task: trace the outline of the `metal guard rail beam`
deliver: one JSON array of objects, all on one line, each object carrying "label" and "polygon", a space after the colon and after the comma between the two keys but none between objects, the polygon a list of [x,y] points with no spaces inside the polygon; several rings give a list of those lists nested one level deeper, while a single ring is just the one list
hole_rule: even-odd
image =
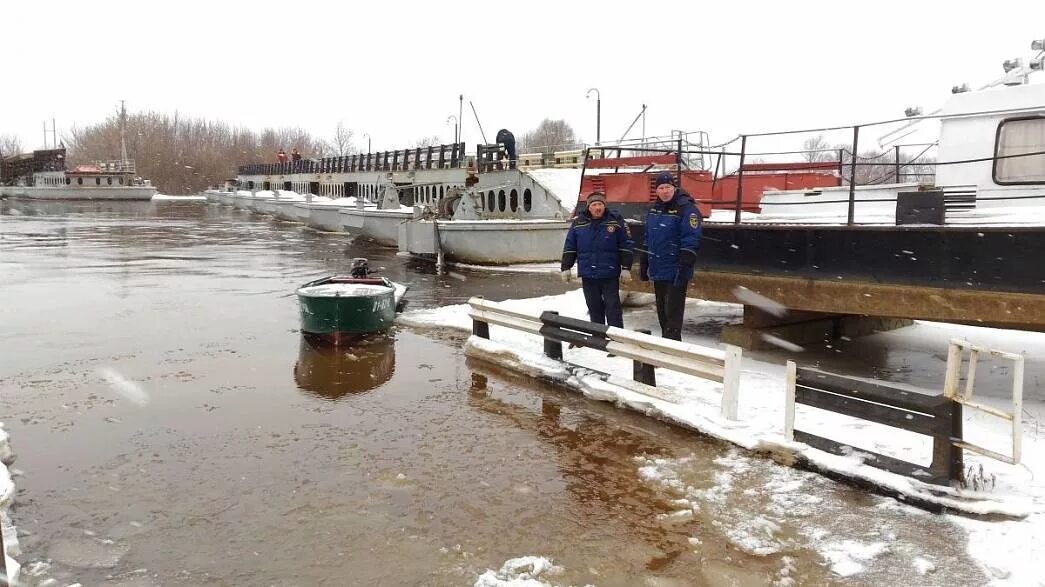
[{"label": "metal guard rail beam", "polygon": [[739,384],[742,350],[729,344],[725,351],[654,336],[647,331],[633,331],[563,316],[554,311],[545,311],[539,316],[506,308],[501,304],[473,297],[469,302],[471,308],[469,315],[473,321],[473,335],[490,339],[489,325],[492,324],[541,336],[544,340],[544,353],[551,358],[563,360],[562,343],[604,351],[633,361],[634,380],[650,386],[656,386],[654,367],[661,367],[723,384],[721,415],[731,420],[738,419]]}]

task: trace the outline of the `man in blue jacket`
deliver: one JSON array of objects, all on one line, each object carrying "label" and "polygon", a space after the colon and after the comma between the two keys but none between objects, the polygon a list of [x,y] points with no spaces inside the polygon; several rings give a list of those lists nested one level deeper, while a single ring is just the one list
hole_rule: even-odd
[{"label": "man in blue jacket", "polygon": [[656,176],[657,199],[648,212],[646,218],[643,254],[640,259],[640,280],[645,281],[653,280],[658,317],[663,337],[680,341],[686,296],[689,282],[692,278],[702,230],[702,217],[690,195],[676,187],[671,172],[663,171]]},{"label": "man in blue jacket", "polygon": [[630,231],[624,220],[618,213],[608,210],[605,197],[602,193],[594,192],[587,197],[584,210],[578,213],[567,234],[561,264],[562,281],[571,281],[571,269],[576,261],[591,322],[623,327],[622,309],[619,293],[619,280],[631,280],[630,269],[632,264],[633,248]]}]

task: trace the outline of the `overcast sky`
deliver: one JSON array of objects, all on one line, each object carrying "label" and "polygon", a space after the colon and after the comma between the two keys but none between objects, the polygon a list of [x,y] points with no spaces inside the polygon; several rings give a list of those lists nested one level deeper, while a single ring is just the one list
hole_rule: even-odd
[{"label": "overcast sky", "polygon": [[464,94],[464,140],[473,145],[480,137],[469,103],[473,102],[489,140],[502,126],[520,135],[546,117],[567,119],[585,141],[595,139],[595,100],[584,97],[591,86],[602,92],[602,140],[619,138],[645,102],[648,106],[647,135],[667,134],[671,129],[708,130],[714,142],[747,132],[846,124],[898,117],[907,106],[920,105],[929,113],[947,100],[952,86],[966,81],[975,88],[1001,76],[1003,59],[1032,56],[1030,41],[1045,37],[1045,1],[1000,1],[962,5],[955,2],[888,1],[764,2],[584,2],[531,0],[514,2],[366,1],[362,2],[242,1],[115,2],[50,0],[0,3],[5,66],[0,102],[0,134],[18,134],[26,148],[42,148],[44,120],[57,119],[58,132],[104,120],[125,99],[130,112],[149,110],[195,116],[253,128],[297,126],[328,138],[339,120],[357,132],[357,144],[365,150],[364,132],[371,134],[374,151],[406,147],[422,136],[436,135],[450,143],[454,132],[446,117],[458,114],[458,94]]}]

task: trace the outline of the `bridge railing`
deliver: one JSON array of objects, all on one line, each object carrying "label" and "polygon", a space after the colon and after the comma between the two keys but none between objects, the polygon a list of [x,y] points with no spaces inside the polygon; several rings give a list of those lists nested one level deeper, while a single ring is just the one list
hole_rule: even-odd
[{"label": "bridge railing", "polygon": [[465,143],[454,143],[399,150],[337,156],[272,163],[256,163],[238,167],[239,175],[285,175],[301,173],[324,174],[375,171],[408,171],[412,170],[460,168],[466,167]]}]

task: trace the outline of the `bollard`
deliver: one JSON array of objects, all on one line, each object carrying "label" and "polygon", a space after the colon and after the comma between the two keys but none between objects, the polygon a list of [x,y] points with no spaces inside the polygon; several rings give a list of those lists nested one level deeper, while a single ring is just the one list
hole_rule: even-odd
[{"label": "bollard", "polygon": [[[651,386],[656,386],[655,367],[637,360],[633,360],[633,379],[638,382]],[[637,332],[645,334],[651,334],[651,331],[647,329],[638,329]]]}]

